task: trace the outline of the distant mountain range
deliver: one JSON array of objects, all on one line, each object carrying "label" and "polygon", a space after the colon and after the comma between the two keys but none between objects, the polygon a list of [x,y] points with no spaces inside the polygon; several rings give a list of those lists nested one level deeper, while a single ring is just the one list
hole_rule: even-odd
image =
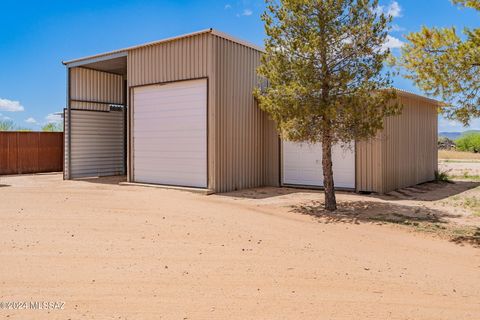
[{"label": "distant mountain range", "polygon": [[446,137],[452,140],[456,140],[457,139],[461,136],[465,134],[472,133],[480,133],[480,130],[467,130],[469,131],[461,132],[439,132],[439,137]]}]

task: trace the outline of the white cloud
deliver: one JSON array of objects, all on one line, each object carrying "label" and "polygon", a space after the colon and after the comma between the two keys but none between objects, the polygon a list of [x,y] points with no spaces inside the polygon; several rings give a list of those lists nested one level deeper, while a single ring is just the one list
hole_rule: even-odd
[{"label": "white cloud", "polygon": [[8,99],[4,99],[0,98],[0,110],[5,111],[11,112],[15,112],[24,111],[24,107],[21,105],[19,101],[13,101]]},{"label": "white cloud", "polygon": [[383,50],[390,49],[394,49],[401,48],[404,44],[404,42],[403,42],[399,39],[390,35],[387,35],[386,41],[382,47]]},{"label": "white cloud", "polygon": [[244,16],[251,16],[253,14],[252,10],[248,9],[244,9],[241,15]]},{"label": "white cloud", "polygon": [[446,119],[441,116],[440,115],[439,124],[439,131],[442,132],[459,132],[464,131],[468,128],[466,128],[459,122]]},{"label": "white cloud", "polygon": [[403,16],[402,15],[402,9],[398,2],[394,1],[389,4],[389,5],[385,7],[380,5],[375,8],[374,12],[377,14],[381,14],[383,13],[387,15],[391,16],[395,18]]},{"label": "white cloud", "polygon": [[374,12],[378,15],[382,14],[383,12],[384,14],[384,8],[386,7],[379,5],[374,9]]},{"label": "white cloud", "polygon": [[45,119],[47,122],[48,123],[58,123],[62,122],[62,118],[61,114],[57,113],[49,113],[45,118]]},{"label": "white cloud", "polygon": [[233,7],[229,4],[226,4],[224,8],[226,10],[230,9]]},{"label": "white cloud", "polygon": [[473,119],[468,127],[464,127],[463,124],[457,121],[446,119],[442,116],[440,116],[439,119],[439,132],[462,132],[468,130],[480,130],[480,119]]},{"label": "white cloud", "polygon": [[397,1],[392,1],[387,8],[387,12],[386,10],[387,15],[389,15],[395,18],[396,17],[401,17],[402,13],[402,9]]},{"label": "white cloud", "polygon": [[38,123],[37,120],[36,120],[32,117],[30,117],[28,118],[24,121],[30,124],[36,124]]},{"label": "white cloud", "polygon": [[0,120],[11,120],[13,119],[7,116],[4,116],[4,115],[0,113]]},{"label": "white cloud", "polygon": [[405,31],[405,28],[402,27],[396,24],[394,24],[391,26],[391,30],[395,32],[398,32]]}]

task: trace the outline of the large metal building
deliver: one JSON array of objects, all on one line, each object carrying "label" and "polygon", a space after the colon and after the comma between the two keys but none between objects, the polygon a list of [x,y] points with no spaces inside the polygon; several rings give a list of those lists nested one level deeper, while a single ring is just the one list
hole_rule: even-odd
[{"label": "large metal building", "polygon": [[[203,31],[89,57],[64,62],[67,68],[67,107],[65,111],[65,179],[99,176],[126,175],[129,182],[199,188],[209,192],[222,192],[262,186],[289,186],[322,187],[321,152],[319,146],[304,145],[280,141],[274,123],[257,106],[252,91],[259,82],[256,72],[262,52],[260,48],[209,28]],[[372,141],[353,143],[350,149],[335,148],[334,174],[337,187],[358,191],[385,192],[431,180],[437,167],[437,102],[399,90],[399,98],[405,107],[402,115],[386,119],[385,129]]]}]

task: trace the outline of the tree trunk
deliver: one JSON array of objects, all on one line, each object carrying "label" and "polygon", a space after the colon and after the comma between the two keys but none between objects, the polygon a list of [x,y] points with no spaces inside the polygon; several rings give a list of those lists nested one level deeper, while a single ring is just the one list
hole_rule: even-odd
[{"label": "tree trunk", "polygon": [[330,131],[328,128],[325,128],[322,139],[322,164],[324,181],[323,182],[324,186],[325,202],[325,209],[329,211],[335,211],[337,208],[335,192],[334,185],[333,173],[332,160],[332,141]]}]

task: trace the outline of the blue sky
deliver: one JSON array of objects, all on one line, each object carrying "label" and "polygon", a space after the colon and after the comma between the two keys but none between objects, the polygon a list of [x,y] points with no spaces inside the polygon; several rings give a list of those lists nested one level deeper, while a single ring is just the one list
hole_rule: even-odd
[{"label": "blue sky", "polygon": [[[66,71],[61,61],[90,55],[212,27],[259,45],[263,43],[264,33],[260,16],[264,9],[264,0],[218,0],[212,1],[188,0],[166,1],[116,1],[112,0],[82,1],[49,0],[43,1],[19,1],[1,0],[0,5],[2,16],[0,23],[0,119],[13,119],[19,126],[37,129],[46,122],[59,120],[51,114],[62,110],[65,105]],[[455,26],[460,29],[466,26],[476,27],[480,25],[479,15],[472,10],[459,9],[451,5],[449,0],[389,0],[381,1],[382,9],[395,16],[394,25],[388,43],[396,53],[403,40],[403,34],[417,30],[422,26]],[[466,130],[456,123],[440,119],[440,131]],[[402,89],[419,92],[408,80],[397,78],[394,85]],[[470,128],[480,130],[480,121],[475,119]]]}]

